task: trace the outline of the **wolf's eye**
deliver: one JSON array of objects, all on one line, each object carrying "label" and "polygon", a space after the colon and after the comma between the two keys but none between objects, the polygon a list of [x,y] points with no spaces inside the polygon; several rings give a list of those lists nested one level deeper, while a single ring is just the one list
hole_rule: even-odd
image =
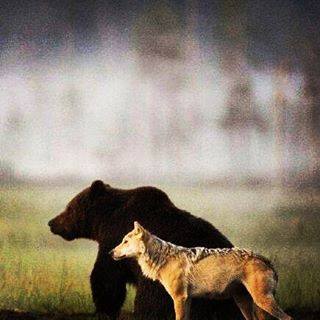
[{"label": "wolf's eye", "polygon": [[128,243],[127,239],[126,241],[125,239],[124,244]]}]

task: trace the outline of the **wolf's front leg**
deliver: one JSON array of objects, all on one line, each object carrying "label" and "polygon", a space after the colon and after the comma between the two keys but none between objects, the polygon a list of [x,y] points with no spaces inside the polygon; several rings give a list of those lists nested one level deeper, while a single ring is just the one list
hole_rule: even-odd
[{"label": "wolf's front leg", "polygon": [[181,297],[175,297],[173,298],[174,302],[175,316],[176,320],[189,320],[189,313],[190,303],[188,298],[183,296]]}]

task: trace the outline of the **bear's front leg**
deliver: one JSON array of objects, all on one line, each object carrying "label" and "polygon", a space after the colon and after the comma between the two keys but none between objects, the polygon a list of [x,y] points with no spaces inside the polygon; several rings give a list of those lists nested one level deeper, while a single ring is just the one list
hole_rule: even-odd
[{"label": "bear's front leg", "polygon": [[100,315],[105,315],[112,319],[117,319],[126,296],[126,277],[123,272],[121,266],[113,260],[104,252],[98,255],[98,256],[91,274],[90,279],[93,300],[96,308],[96,312]]},{"label": "bear's front leg", "polygon": [[145,278],[141,275],[137,285],[136,295],[134,303],[134,318],[138,320],[161,320],[174,319],[174,311],[173,302],[169,294],[165,290],[163,286],[157,282],[153,282],[149,279]]}]

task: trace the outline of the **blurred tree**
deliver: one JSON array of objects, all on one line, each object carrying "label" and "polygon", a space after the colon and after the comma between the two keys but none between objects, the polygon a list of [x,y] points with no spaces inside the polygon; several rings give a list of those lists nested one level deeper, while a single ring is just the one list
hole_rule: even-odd
[{"label": "blurred tree", "polygon": [[[135,48],[143,58],[142,67],[147,65],[149,63],[153,64],[151,60],[157,57],[162,58],[167,60],[170,59],[176,60],[181,59],[183,55],[181,38],[183,34],[181,22],[167,1],[160,1],[146,8],[139,17],[136,22],[133,31],[133,44]],[[145,72],[149,70],[148,68]]]},{"label": "blurred tree", "polygon": [[310,186],[320,188],[320,59],[319,61],[320,53],[320,37],[318,34],[318,38],[315,41],[309,42],[304,57],[303,65],[305,81],[304,88],[305,106],[306,110],[302,111],[306,113],[307,117],[307,140],[309,144],[309,166],[307,175],[304,178],[305,182]]},{"label": "blurred tree", "polygon": [[268,126],[265,120],[258,112],[253,98],[251,85],[248,78],[246,82],[242,81],[233,85],[231,89],[229,94],[229,98],[226,105],[226,112],[223,117],[221,121],[222,127],[227,130],[233,130],[250,129],[254,128],[261,132],[265,132],[268,128]]},{"label": "blurred tree", "polygon": [[82,137],[82,128],[83,124],[82,120],[83,110],[83,105],[81,97],[81,93],[78,87],[71,82],[65,86],[64,91],[62,97],[60,113],[61,112],[60,118],[61,120],[61,130],[64,130],[65,134],[64,141],[65,147],[65,151],[69,159],[76,160],[78,154],[81,154],[81,146],[83,145],[78,142],[83,141]]},{"label": "blurred tree", "polygon": [[307,1],[297,4],[299,12],[296,18],[297,23],[295,28],[290,30],[291,37],[288,46],[291,68],[303,74],[304,81],[299,110],[295,115],[294,120],[295,131],[302,133],[296,140],[303,144],[301,157],[307,155],[307,170],[303,169],[298,178],[294,181],[301,186],[304,186],[320,188],[320,58],[320,18],[319,20],[320,5],[320,1]]},{"label": "blurred tree", "polygon": [[286,134],[287,125],[286,120],[286,114],[289,114],[289,102],[285,93],[288,82],[289,71],[288,68],[289,67],[287,63],[281,63],[275,68],[274,81],[275,85],[274,96],[274,101],[273,105],[272,112],[274,127],[275,149],[274,147],[275,156],[277,164],[275,179],[275,184],[281,189],[288,181],[287,162],[286,149],[289,142],[287,139]]},{"label": "blurred tree", "polygon": [[185,84],[185,77],[183,67],[184,58],[185,58],[183,26],[179,17],[167,1],[160,1],[145,9],[138,18],[133,29],[132,39],[134,47],[138,55],[138,64],[143,78],[147,79],[153,89],[150,98],[147,102],[146,111],[150,120],[150,129],[152,152],[154,158],[153,163],[159,163],[167,169],[169,163],[175,165],[177,170],[181,167],[180,158],[180,146],[186,137],[182,120],[183,116],[180,110],[179,96],[181,91]]},{"label": "blurred tree", "polygon": [[10,106],[6,121],[6,124],[2,133],[0,167],[0,180],[4,183],[10,183],[17,179],[16,178],[14,168],[15,160],[21,158],[23,150],[23,146],[21,142],[22,138],[23,130],[23,116],[15,102]]},{"label": "blurred tree", "polygon": [[15,175],[14,169],[12,164],[11,162],[9,163],[5,161],[1,160],[0,161],[0,185],[5,184],[11,184],[17,182],[17,178]]},{"label": "blurred tree", "polygon": [[221,24],[222,42],[220,49],[221,66],[226,78],[230,81],[230,86],[229,97],[225,106],[226,110],[221,120],[221,125],[229,133],[230,141],[231,163],[235,166],[233,174],[238,175],[239,180],[244,177],[249,179],[252,170],[250,160],[252,158],[251,147],[252,131],[256,130],[261,133],[265,132],[268,127],[267,122],[258,111],[252,92],[250,77],[248,70],[247,51],[248,44],[247,31],[247,18],[246,13],[248,4],[247,0],[236,1],[234,0],[221,1]]}]

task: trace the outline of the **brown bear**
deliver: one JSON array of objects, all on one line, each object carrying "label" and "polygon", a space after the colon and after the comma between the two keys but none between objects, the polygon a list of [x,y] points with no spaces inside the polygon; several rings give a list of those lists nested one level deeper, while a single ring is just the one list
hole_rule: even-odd
[{"label": "brown bear", "polygon": [[[173,317],[173,305],[170,297],[160,285],[144,278],[137,264],[133,260],[114,261],[108,253],[132,228],[134,221],[139,221],[149,230],[163,239],[185,247],[202,246],[211,248],[218,247],[232,247],[230,241],[208,222],[176,207],[164,192],[154,187],[143,187],[127,190],[113,188],[99,180],[93,182],[91,186],[83,190],[71,200],[64,211],[48,223],[52,232],[61,236],[68,241],[78,238],[85,238],[97,241],[99,245],[98,255],[90,277],[93,298],[97,313],[106,315],[113,319],[117,318],[126,296],[126,283],[133,284],[136,288],[136,295],[134,303],[134,312],[137,319],[167,319]],[[191,319],[219,319],[227,320],[243,319],[233,301],[219,301],[199,299],[193,299],[192,304]]]}]

